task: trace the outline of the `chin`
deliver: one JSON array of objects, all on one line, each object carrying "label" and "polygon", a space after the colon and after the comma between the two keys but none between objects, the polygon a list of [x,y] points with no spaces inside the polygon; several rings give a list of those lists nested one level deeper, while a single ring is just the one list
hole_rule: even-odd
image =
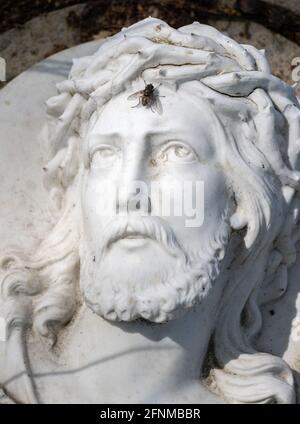
[{"label": "chin", "polygon": [[123,258],[119,256],[119,247],[115,246],[99,266],[93,262],[82,267],[80,282],[81,290],[86,303],[91,310],[103,318],[112,321],[123,321],[127,322],[139,320],[155,323],[163,323],[180,317],[189,309],[200,302],[207,296],[212,284],[211,275],[212,263],[188,265],[177,258],[172,258],[166,253],[155,254],[153,249],[151,255],[135,255],[129,252]]},{"label": "chin", "polygon": [[100,266],[105,273],[110,273],[114,279],[116,264],[119,278],[120,274],[130,285],[130,280],[134,280],[139,281],[140,286],[145,279],[149,282],[145,285],[153,284],[163,275],[171,269],[175,267],[179,259],[173,256],[157,242],[147,238],[124,238],[112,244],[103,257]]}]

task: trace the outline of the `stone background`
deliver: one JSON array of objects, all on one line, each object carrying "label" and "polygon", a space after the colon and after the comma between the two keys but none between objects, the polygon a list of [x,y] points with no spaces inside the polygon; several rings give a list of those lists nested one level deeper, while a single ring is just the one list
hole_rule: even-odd
[{"label": "stone background", "polygon": [[[95,0],[83,2],[72,0],[1,0],[0,45],[0,56],[5,58],[7,63],[7,77],[8,81],[30,66],[59,51],[80,43],[107,36],[114,33],[138,20],[150,15],[164,19],[171,25],[177,27],[196,21],[210,24],[227,33],[237,41],[254,45],[259,48],[265,48],[274,73],[292,84],[292,59],[300,56],[300,0]],[[300,82],[296,89],[300,96]]]}]

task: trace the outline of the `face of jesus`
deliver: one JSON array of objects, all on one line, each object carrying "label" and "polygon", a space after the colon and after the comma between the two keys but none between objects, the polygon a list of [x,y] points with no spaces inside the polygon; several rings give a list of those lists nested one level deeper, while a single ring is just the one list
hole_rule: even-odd
[{"label": "face of jesus", "polygon": [[[174,317],[179,310],[187,308],[204,298],[219,269],[219,262],[223,254],[229,230],[225,216],[228,212],[229,198],[224,175],[219,159],[218,142],[213,122],[204,102],[196,105],[183,91],[160,90],[163,114],[142,106],[134,108],[127,98],[130,93],[122,93],[108,102],[88,133],[84,152],[85,170],[81,188],[82,198],[81,273],[81,289],[88,305],[99,315],[112,320],[131,320],[141,317],[158,323]],[[109,208],[104,213],[103,205]]]}]

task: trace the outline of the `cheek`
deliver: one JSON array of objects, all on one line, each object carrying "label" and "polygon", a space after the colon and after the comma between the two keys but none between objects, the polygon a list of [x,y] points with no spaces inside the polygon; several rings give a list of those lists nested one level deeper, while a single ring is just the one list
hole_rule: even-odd
[{"label": "cheek", "polygon": [[210,233],[214,232],[216,228],[217,223],[219,223],[229,205],[230,199],[230,194],[228,189],[226,185],[226,181],[225,177],[223,173],[219,171],[212,173],[209,177],[205,182],[204,201],[204,220],[203,227],[206,227]]},{"label": "cheek", "polygon": [[187,242],[192,245],[199,244],[199,240],[210,236],[214,234],[223,217],[225,211],[228,205],[229,197],[229,193],[227,189],[225,177],[220,167],[216,165],[208,165],[198,164],[195,166],[190,166],[185,170],[182,168],[176,172],[174,169],[166,174],[161,176],[160,183],[162,189],[161,193],[163,197],[165,188],[168,197],[170,195],[167,189],[170,185],[174,185],[174,181],[178,182],[182,189],[182,200],[177,196],[171,195],[171,205],[174,206],[173,212],[178,207],[177,211],[182,210],[181,214],[169,214],[161,215],[172,227],[181,243]]},{"label": "cheek", "polygon": [[85,232],[91,237],[98,236],[99,233],[102,233],[108,220],[112,218],[115,211],[115,192],[114,188],[115,186],[111,180],[107,179],[102,179],[96,176],[91,173],[87,173],[84,178],[82,183],[81,192],[82,218]]}]

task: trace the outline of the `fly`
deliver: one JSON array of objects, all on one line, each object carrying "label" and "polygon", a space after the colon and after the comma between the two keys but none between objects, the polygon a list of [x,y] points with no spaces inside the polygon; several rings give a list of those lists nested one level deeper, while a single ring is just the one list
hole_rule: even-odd
[{"label": "fly", "polygon": [[132,100],[139,99],[138,103],[134,106],[132,106],[133,108],[137,107],[141,105],[145,107],[149,108],[149,106],[153,113],[156,110],[160,115],[162,112],[162,106],[159,97],[166,97],[164,96],[159,96],[157,93],[157,88],[159,87],[154,88],[153,84],[146,84],[145,82],[145,88],[142,90],[136,92],[128,97],[128,100]]}]

